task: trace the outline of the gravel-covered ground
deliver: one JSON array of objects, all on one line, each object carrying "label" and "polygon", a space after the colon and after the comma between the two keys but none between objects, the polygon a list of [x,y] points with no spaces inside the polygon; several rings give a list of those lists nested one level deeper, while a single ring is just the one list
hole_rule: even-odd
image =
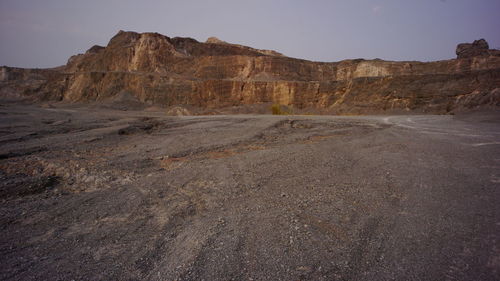
[{"label": "gravel-covered ground", "polygon": [[126,111],[78,106],[41,106],[4,103],[0,105],[0,279],[5,280],[500,280],[500,115],[498,111],[454,116],[376,116],[356,117],[244,115],[224,116],[168,117],[163,112]]}]

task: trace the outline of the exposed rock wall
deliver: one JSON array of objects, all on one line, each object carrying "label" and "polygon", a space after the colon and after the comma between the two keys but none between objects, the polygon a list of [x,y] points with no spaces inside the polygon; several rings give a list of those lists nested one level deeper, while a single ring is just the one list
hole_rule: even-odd
[{"label": "exposed rock wall", "polygon": [[124,91],[132,93],[143,103],[165,106],[187,105],[205,108],[214,108],[264,103],[277,103],[298,108],[315,108],[327,113],[353,113],[357,114],[410,111],[443,113],[456,109],[485,106],[499,106],[498,93],[500,86],[500,57],[493,51],[486,54],[466,56],[460,59],[425,63],[421,62],[396,62],[377,60],[349,60],[331,63],[315,62],[285,57],[279,53],[226,43],[212,38],[206,43],[201,43],[189,38],[171,38],[155,33],[121,32],[111,39],[106,47],[94,46],[84,54],[71,57],[65,67],[52,70],[27,70],[3,67],[0,71],[0,93],[8,89],[33,98],[79,102],[98,101],[108,99]]}]

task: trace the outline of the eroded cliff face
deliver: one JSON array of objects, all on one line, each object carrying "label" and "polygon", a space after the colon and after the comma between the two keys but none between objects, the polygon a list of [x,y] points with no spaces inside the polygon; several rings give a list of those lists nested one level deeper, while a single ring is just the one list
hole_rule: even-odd
[{"label": "eroded cliff face", "polygon": [[186,105],[213,109],[239,105],[277,103],[299,109],[315,108],[325,113],[357,114],[412,111],[442,113],[458,109],[500,105],[500,56],[495,52],[489,52],[454,60],[431,62],[394,62],[378,60],[349,60],[331,63],[315,62],[286,57],[276,52],[235,45],[211,38],[205,44],[189,38],[171,38],[155,33],[120,32],[105,47],[95,46],[84,54],[71,57],[67,65],[59,69],[47,70],[26,70],[3,67],[0,71],[0,90],[3,95],[8,92],[32,98],[76,102],[103,101],[123,92],[129,92],[146,104],[163,106]]}]

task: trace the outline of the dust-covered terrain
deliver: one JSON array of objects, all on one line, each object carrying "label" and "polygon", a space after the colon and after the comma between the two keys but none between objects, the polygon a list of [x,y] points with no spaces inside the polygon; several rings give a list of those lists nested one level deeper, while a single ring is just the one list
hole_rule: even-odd
[{"label": "dust-covered terrain", "polygon": [[0,107],[0,279],[5,280],[500,280],[500,116],[499,111],[452,116],[369,116],[361,117],[239,115],[225,116],[167,117],[164,112],[124,111],[83,106],[44,106],[2,103]]}]

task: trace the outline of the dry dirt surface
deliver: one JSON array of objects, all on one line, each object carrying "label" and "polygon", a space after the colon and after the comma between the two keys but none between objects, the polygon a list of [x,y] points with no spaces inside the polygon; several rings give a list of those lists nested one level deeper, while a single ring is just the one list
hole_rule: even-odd
[{"label": "dry dirt surface", "polygon": [[11,280],[500,280],[500,115],[498,111],[454,116],[366,116],[362,117],[253,115],[169,117],[163,112],[124,111],[83,106],[43,106],[2,103],[0,107],[0,280]]}]

